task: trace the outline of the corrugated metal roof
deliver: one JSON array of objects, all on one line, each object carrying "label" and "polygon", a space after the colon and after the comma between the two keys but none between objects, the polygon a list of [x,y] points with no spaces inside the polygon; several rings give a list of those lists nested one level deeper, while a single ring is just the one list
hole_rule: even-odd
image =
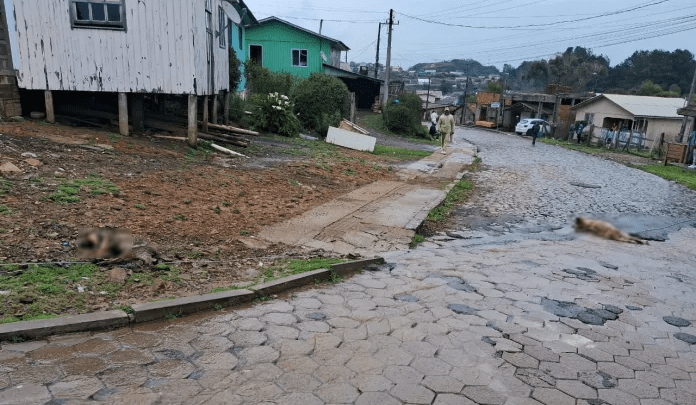
[{"label": "corrugated metal roof", "polygon": [[685,107],[678,110],[678,114],[687,116],[696,117],[696,104],[692,104],[690,105]]},{"label": "corrugated metal roof", "polygon": [[271,16],[258,21],[258,24],[261,25],[271,22],[278,22],[299,30],[303,31],[310,34],[328,41],[332,44],[336,46],[343,51],[351,50],[343,42],[323,35],[317,33],[310,30],[291,23],[274,16]]},{"label": "corrugated metal roof", "polygon": [[575,108],[580,106],[587,105],[603,97],[613,102],[633,115],[638,117],[682,118],[676,111],[684,106],[686,100],[679,98],[670,98],[643,96],[607,94],[603,94],[576,105]]}]

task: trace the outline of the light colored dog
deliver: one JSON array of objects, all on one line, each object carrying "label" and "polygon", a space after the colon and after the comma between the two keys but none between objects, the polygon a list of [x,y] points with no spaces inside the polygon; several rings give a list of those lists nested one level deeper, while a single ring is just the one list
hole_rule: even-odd
[{"label": "light colored dog", "polygon": [[620,230],[609,223],[604,221],[593,219],[589,219],[578,217],[575,221],[575,230],[579,232],[584,232],[593,234],[607,239],[624,242],[639,244],[647,244],[647,241],[632,236]]}]

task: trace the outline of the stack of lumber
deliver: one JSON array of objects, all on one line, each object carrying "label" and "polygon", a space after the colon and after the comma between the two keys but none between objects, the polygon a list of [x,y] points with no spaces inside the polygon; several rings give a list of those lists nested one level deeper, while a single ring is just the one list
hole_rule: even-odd
[{"label": "stack of lumber", "polygon": [[477,126],[488,128],[492,128],[496,127],[496,123],[495,122],[485,121],[476,121],[475,124]]},{"label": "stack of lumber", "polygon": [[247,147],[250,141],[241,135],[248,135],[257,136],[261,135],[257,132],[235,127],[224,125],[208,124],[208,131],[205,133],[199,133],[199,137],[203,139],[220,142],[243,147]]}]

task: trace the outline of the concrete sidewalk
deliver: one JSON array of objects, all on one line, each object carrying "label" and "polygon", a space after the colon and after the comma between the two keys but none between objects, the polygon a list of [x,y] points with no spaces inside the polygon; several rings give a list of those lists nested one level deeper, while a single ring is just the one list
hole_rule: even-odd
[{"label": "concrete sidewalk", "polygon": [[446,155],[436,152],[432,155],[410,165],[398,172],[399,181],[380,181],[372,183],[324,204],[288,221],[263,229],[258,237],[270,242],[318,248],[343,254],[356,253],[364,255],[393,250],[406,249],[414,236],[415,230],[426,217],[429,211],[441,203],[450,187],[463,176],[465,167],[473,162],[476,147],[462,140],[455,131],[454,140]]}]

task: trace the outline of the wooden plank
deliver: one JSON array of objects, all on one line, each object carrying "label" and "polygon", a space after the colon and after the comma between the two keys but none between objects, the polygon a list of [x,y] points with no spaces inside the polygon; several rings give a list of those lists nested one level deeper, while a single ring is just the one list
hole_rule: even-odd
[{"label": "wooden plank", "polygon": [[118,93],[119,118],[119,131],[122,136],[129,136],[128,118],[128,112],[127,97],[126,93]]},{"label": "wooden plank", "polygon": [[212,124],[218,124],[218,120],[219,102],[219,96],[220,95],[216,94],[212,96],[213,98],[212,120]]},{"label": "wooden plank", "polygon": [[197,147],[197,100],[197,96],[192,94],[188,98],[188,142],[189,146],[193,147]]},{"label": "wooden plank", "polygon": [[54,123],[55,121],[55,116],[53,99],[51,90],[46,90],[44,93],[45,97],[46,115],[46,120],[50,123]]},{"label": "wooden plank", "polygon": [[203,132],[208,132],[209,118],[209,96],[205,95],[203,101],[203,121],[202,119],[203,124],[202,126]]},{"label": "wooden plank", "polygon": [[[229,132],[234,132],[242,134],[258,136],[260,135],[260,133],[255,131],[247,130],[235,127],[225,125],[221,125],[211,124],[209,122],[208,127],[210,129]],[[199,123],[203,124],[203,120]]]}]

